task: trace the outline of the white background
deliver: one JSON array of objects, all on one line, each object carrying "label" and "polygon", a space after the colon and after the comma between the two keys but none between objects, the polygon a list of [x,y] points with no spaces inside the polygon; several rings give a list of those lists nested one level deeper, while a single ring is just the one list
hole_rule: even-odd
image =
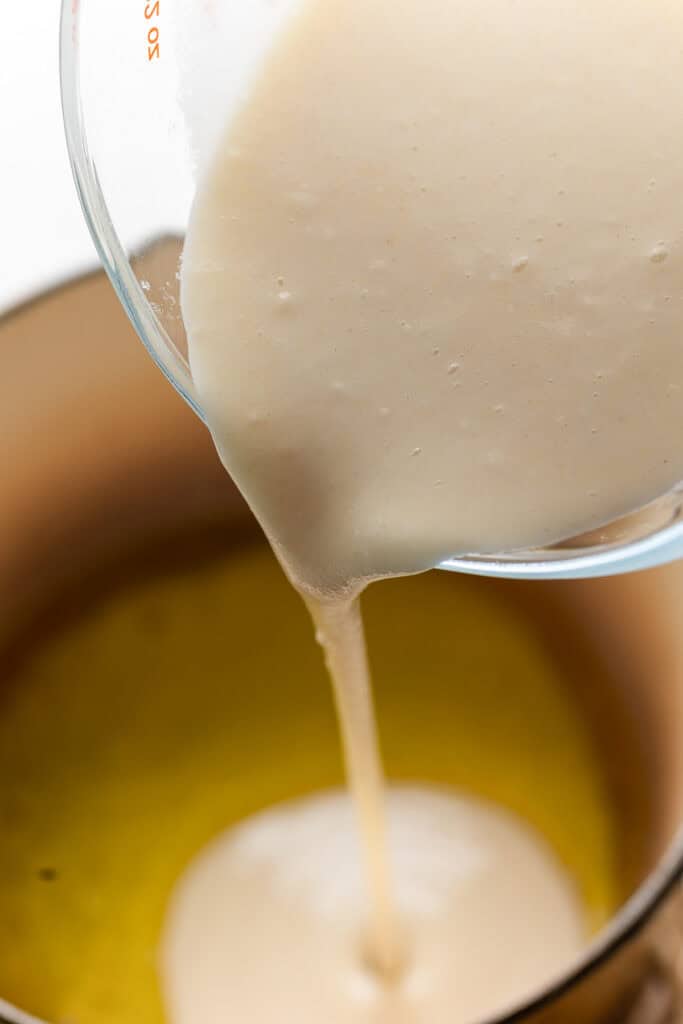
[{"label": "white background", "polygon": [[[3,21],[0,36],[0,221],[3,239],[0,248],[0,313],[43,288],[99,263],[76,198],[63,135],[58,68],[60,0],[0,0]],[[174,19],[178,33],[177,53],[182,86],[178,98],[189,123],[194,161],[210,151],[215,130],[223,124],[226,108],[237,103],[269,41],[298,0],[220,0],[176,0],[164,11],[167,27]],[[132,220],[141,240],[161,224],[177,228],[178,175],[167,184],[161,175],[150,195],[142,196],[133,179],[127,182],[131,161],[123,161],[117,176],[117,194],[126,204],[126,220]],[[117,83],[105,77],[102,93],[112,96],[107,114],[108,158],[99,170],[110,175],[115,172],[111,155],[116,150],[113,138],[141,151],[150,145],[149,124],[139,120],[134,107],[116,104]],[[98,0],[97,7],[104,46],[109,34],[127,33],[133,20],[128,0]],[[111,77],[111,67],[105,64],[99,73]],[[192,191],[189,164],[185,189]],[[144,219],[151,206],[155,208],[149,224]],[[164,140],[152,143],[159,150]]]},{"label": "white background", "polygon": [[45,286],[59,281],[97,263],[95,251],[81,215],[72,180],[63,135],[59,93],[58,54],[59,0],[36,0],[32,3],[10,3],[5,0],[2,4],[2,30],[0,34],[0,122],[2,129],[0,148],[0,220],[2,235],[0,250],[0,312]]}]

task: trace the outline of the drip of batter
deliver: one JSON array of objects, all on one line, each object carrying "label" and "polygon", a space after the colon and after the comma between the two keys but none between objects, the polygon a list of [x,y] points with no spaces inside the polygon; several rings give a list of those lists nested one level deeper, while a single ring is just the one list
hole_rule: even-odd
[{"label": "drip of batter", "polygon": [[366,870],[371,921],[368,951],[369,959],[388,982],[400,971],[402,964],[401,936],[395,908],[384,811],[383,773],[373,705],[372,691],[359,600],[316,601],[309,597],[308,603],[325,656],[332,683],[345,756],[348,782],[357,812],[363,858]]}]

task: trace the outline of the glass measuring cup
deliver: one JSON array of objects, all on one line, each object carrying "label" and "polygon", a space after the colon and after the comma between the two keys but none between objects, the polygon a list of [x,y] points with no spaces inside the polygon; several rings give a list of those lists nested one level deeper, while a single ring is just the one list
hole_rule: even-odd
[{"label": "glass measuring cup", "polygon": [[[226,90],[225,102],[237,104],[256,62],[295,0],[258,0],[254,3],[178,0],[138,0],[124,12],[113,0],[64,0],[61,47],[63,106],[67,141],[78,192],[98,252],[122,303],[153,359],[200,418],[204,418],[186,359],[187,348],[179,301],[178,272],[180,251],[194,192],[195,173],[200,157],[212,144],[215,71]],[[641,510],[590,533],[547,548],[480,556],[474,554],[444,560],[440,568],[493,576],[525,578],[566,578],[612,574],[661,564],[683,555],[682,490],[676,489]]]}]

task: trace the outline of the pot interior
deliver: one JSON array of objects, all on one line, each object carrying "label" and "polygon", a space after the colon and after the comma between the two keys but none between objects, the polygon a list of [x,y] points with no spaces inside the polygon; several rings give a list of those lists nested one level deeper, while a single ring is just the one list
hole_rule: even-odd
[{"label": "pot interior", "polygon": [[[0,924],[14,941],[0,961],[0,995],[55,1024],[121,1024],[164,1020],[153,960],[169,889],[189,858],[218,831],[258,807],[343,780],[331,699],[303,607],[287,585],[217,457],[205,431],[148,360],[101,274],[61,288],[0,322],[0,332],[11,361],[0,415],[11,454],[5,485],[0,575],[3,622],[0,694]],[[595,930],[639,887],[673,841],[681,817],[683,728],[680,631],[683,573],[675,566],[624,579],[555,584],[498,582],[435,573],[371,587],[365,601],[384,753],[390,776],[455,785],[511,807],[543,832],[578,880]]]}]

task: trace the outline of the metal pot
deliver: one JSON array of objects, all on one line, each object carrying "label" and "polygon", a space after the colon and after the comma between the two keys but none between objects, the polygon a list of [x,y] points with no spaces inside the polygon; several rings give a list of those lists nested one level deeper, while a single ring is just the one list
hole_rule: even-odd
[{"label": "metal pot", "polygon": [[[7,450],[0,517],[0,599],[3,611],[0,641],[7,641],[26,619],[63,588],[90,574],[104,572],[126,553],[179,531],[236,530],[250,519],[245,506],[218,461],[206,431],[151,364],[134,335],[106,279],[99,273],[49,293],[0,320],[5,366],[0,423]],[[634,836],[634,894],[575,970],[506,1020],[533,1024],[596,1024],[628,1020],[629,1024],[661,1024],[677,1011],[679,924],[683,919],[679,889],[683,862],[683,836],[678,827],[683,815],[683,642],[678,624],[683,620],[683,567],[673,566],[630,577],[566,583],[505,583],[522,597],[529,588],[544,588],[549,610],[561,603],[617,667],[624,698],[640,721],[650,784],[655,797],[646,835]],[[0,1021],[10,1024],[30,1021],[22,1012],[0,1002]],[[614,764],[615,792],[629,785],[620,765]]]}]

